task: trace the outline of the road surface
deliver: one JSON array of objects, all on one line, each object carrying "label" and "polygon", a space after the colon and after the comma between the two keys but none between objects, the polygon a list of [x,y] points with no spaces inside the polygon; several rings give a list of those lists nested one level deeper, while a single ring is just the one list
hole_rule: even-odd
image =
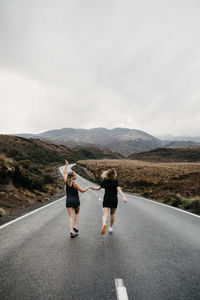
[{"label": "road surface", "polygon": [[[119,204],[116,215],[116,221],[113,234],[100,235],[101,223],[103,190],[99,191],[89,191],[80,195],[81,202],[80,221],[79,225],[80,235],[73,239],[69,237],[64,197],[23,217],[0,227],[1,246],[0,251],[0,299],[6,300],[15,299],[55,299],[81,299],[85,300],[94,299],[117,299],[116,288],[116,279],[122,279],[127,291],[128,299],[139,300],[146,299],[150,300],[175,299],[183,300],[200,299],[200,218],[191,214],[135,196],[127,194],[128,204],[125,204],[119,196]],[[78,175],[78,183],[84,187],[92,184]]]}]

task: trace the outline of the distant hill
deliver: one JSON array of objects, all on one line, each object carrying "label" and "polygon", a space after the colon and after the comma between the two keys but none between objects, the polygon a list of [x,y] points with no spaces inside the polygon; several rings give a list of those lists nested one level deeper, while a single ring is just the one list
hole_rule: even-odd
[{"label": "distant hill", "polygon": [[[106,148],[112,150],[112,151],[121,153],[123,155],[127,156],[134,152],[138,152],[158,147],[163,146],[164,142],[149,134],[143,131],[134,129],[122,128],[116,128],[111,130],[104,128],[82,129],[66,128],[62,128],[64,129],[52,130],[41,133],[37,135],[31,135],[31,137],[35,137],[58,144],[62,144],[70,147],[85,146],[92,146],[92,145],[101,149]],[[17,134],[20,136],[26,136],[30,137],[30,134]]]},{"label": "distant hill", "polygon": [[178,136],[166,135],[162,135],[164,136],[159,136],[159,139],[166,141],[179,141],[194,142],[200,143],[200,136]]},{"label": "distant hill", "polygon": [[200,141],[199,143],[191,141],[168,141],[164,146],[164,147],[171,148],[199,148],[200,146]]},{"label": "distant hill", "polygon": [[65,158],[71,162],[75,162],[80,159],[87,159],[91,158],[95,159],[108,158],[121,158],[122,156],[109,150],[102,150],[97,148],[91,147],[82,147],[70,148],[63,145],[57,145],[36,139],[29,139],[21,137],[8,135],[0,135],[0,153],[4,153],[9,157],[14,159],[18,161],[21,160],[28,159],[35,163],[45,164],[52,163],[63,163]]},{"label": "distant hill", "polygon": [[128,157],[130,159],[146,161],[157,162],[200,162],[200,147],[198,148],[159,148],[144,152],[136,153],[133,154]]},{"label": "distant hill", "polygon": [[64,129],[59,129],[47,131],[36,135],[24,134],[18,134],[18,136],[37,138],[42,139],[40,140],[48,141],[57,145],[62,144],[68,147],[95,147],[99,149],[109,149],[114,152],[117,152],[124,156],[128,156],[134,153],[145,151],[161,147],[200,147],[200,143],[196,143],[192,141],[164,141],[157,138],[143,131],[134,129],[124,128],[115,128],[110,130],[105,128],[79,129],[69,128],[62,128]]}]

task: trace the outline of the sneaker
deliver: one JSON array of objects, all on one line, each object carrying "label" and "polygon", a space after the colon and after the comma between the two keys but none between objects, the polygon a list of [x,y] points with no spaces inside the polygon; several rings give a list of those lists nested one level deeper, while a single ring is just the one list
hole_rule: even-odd
[{"label": "sneaker", "polygon": [[77,235],[72,232],[70,232],[70,237],[73,238]]},{"label": "sneaker", "polygon": [[106,227],[108,227],[104,224],[101,231],[101,234],[105,234],[106,230]]},{"label": "sneaker", "polygon": [[77,236],[79,233],[79,232],[78,228],[74,227],[73,228],[73,229]]},{"label": "sneaker", "polygon": [[111,233],[113,232],[113,228],[111,227],[109,227],[109,231],[108,229],[109,233]]}]

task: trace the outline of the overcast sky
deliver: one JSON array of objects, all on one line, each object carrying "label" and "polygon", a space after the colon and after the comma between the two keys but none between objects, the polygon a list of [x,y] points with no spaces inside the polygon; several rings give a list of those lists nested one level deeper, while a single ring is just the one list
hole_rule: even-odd
[{"label": "overcast sky", "polygon": [[200,136],[200,0],[142,0],[138,1],[114,0],[30,0],[0,0],[0,133],[39,133],[47,130],[67,127],[82,128],[104,127],[108,128],[125,127],[143,130],[155,136],[167,134],[178,135]]}]

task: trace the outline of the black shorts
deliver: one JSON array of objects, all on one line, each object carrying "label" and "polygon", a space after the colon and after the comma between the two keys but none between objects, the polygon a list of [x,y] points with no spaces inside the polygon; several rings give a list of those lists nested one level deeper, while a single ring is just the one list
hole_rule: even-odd
[{"label": "black shorts", "polygon": [[80,202],[79,198],[75,197],[66,197],[66,207],[71,207],[76,208],[80,206]]},{"label": "black shorts", "polygon": [[116,198],[111,199],[107,198],[104,197],[103,203],[103,207],[113,208],[117,208],[118,204],[118,199]]}]

